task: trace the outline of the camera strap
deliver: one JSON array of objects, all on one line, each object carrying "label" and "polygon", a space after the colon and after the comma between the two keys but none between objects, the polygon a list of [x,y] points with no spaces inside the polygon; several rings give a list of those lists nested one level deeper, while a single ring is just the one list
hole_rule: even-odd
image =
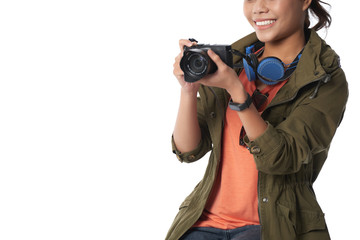
[{"label": "camera strap", "polygon": [[[249,64],[251,64],[252,67],[255,68],[252,63],[254,59],[251,59],[251,55],[247,54],[246,55],[239,51],[235,49],[231,49],[231,53],[235,55],[240,56],[242,59],[246,59]],[[233,65],[234,68],[244,68],[243,60],[238,63]],[[262,54],[263,51],[262,51],[256,55],[257,57]]]}]

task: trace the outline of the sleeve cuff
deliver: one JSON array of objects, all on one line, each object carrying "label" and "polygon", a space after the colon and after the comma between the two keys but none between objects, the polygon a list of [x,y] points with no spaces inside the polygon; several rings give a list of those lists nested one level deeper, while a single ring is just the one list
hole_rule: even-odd
[{"label": "sleeve cuff", "polygon": [[172,137],[172,150],[175,155],[176,153],[176,156],[180,162],[184,162],[189,163],[194,162],[198,160],[205,155],[207,151],[204,154],[204,143],[203,139],[201,139],[199,144],[198,145],[194,150],[187,152],[183,153],[178,150],[175,143],[173,136]]},{"label": "sleeve cuff", "polygon": [[267,157],[268,156],[272,154],[273,152],[278,150],[278,149],[281,145],[282,139],[281,137],[274,127],[268,122],[267,123],[268,127],[267,128],[263,134],[251,142],[247,136],[244,137],[244,141],[247,146],[249,147],[250,153],[254,155],[255,161],[259,168],[260,164],[261,166],[263,161],[266,161]]}]

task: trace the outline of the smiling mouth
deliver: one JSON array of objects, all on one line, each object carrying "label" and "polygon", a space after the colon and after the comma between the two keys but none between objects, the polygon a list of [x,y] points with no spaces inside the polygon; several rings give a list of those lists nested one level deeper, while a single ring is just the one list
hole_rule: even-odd
[{"label": "smiling mouth", "polygon": [[255,24],[258,26],[263,26],[270,25],[276,22],[276,20],[266,20],[262,21],[255,21]]}]

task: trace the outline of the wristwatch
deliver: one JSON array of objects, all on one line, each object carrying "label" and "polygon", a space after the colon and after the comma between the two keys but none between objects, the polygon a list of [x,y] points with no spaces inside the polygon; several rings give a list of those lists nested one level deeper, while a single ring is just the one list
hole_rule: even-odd
[{"label": "wristwatch", "polygon": [[245,102],[246,103],[237,103],[232,101],[232,99],[230,100],[229,105],[230,109],[237,111],[242,111],[250,107],[251,103],[252,103],[252,99],[250,95],[247,92],[247,98]]}]

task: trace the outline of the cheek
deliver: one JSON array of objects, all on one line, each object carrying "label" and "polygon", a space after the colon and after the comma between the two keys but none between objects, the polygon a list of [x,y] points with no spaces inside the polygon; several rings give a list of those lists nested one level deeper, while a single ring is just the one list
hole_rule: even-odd
[{"label": "cheek", "polygon": [[293,4],[290,3],[293,1],[289,1],[287,2],[281,6],[277,6],[276,10],[288,24],[292,25],[297,26],[303,22],[304,20],[304,13],[302,9],[302,5],[300,5],[298,1],[293,2]]},{"label": "cheek", "polygon": [[303,14],[300,12],[293,12],[292,14],[288,14],[286,19],[288,27],[291,28],[298,28],[303,25],[305,19],[304,18]]}]

